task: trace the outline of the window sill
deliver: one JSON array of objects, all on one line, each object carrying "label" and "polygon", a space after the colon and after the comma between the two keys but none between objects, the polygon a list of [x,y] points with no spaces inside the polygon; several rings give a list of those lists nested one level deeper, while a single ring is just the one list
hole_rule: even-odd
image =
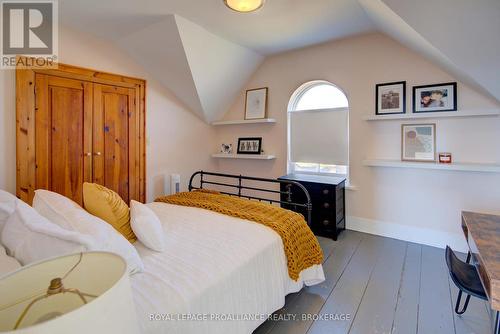
[{"label": "window sill", "polygon": [[352,184],[347,181],[346,182],[345,189],[351,191],[357,191],[357,187],[356,186]]}]

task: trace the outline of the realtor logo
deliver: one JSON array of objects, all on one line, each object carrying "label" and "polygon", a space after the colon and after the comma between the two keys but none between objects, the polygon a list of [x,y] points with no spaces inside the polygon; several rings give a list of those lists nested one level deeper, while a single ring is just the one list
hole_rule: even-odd
[{"label": "realtor logo", "polygon": [[[1,68],[34,67],[52,68],[58,66],[55,62],[57,55],[58,28],[57,21],[57,3],[55,0],[37,1],[11,1],[3,0],[1,4],[2,31],[1,36]],[[22,55],[27,57],[16,57]]]}]

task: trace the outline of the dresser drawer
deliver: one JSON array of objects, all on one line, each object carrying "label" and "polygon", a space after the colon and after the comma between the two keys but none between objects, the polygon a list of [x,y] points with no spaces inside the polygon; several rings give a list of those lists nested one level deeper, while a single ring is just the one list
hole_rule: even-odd
[{"label": "dresser drawer", "polygon": [[329,218],[323,217],[324,218],[320,219],[319,224],[321,228],[332,228],[336,225],[335,224],[333,220]]},{"label": "dresser drawer", "polygon": [[319,210],[332,210],[336,207],[335,206],[332,201],[325,200],[323,201],[317,201],[316,203],[318,207]]}]

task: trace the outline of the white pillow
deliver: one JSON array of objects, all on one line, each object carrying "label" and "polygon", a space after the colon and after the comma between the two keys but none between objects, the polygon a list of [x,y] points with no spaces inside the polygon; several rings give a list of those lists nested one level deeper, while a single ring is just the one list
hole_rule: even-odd
[{"label": "white pillow", "polygon": [[36,190],[33,203],[33,207],[42,215],[48,219],[53,223],[67,230],[77,232],[90,237],[95,241],[95,247],[91,250],[109,251],[117,254],[123,257],[127,263],[129,272],[132,273],[143,271],[144,267],[142,261],[133,245],[128,241],[109,224],[97,217],[90,214],[77,204],[68,198],[56,193],[45,190]]},{"label": "white pillow", "polygon": [[0,247],[0,277],[6,274],[16,270],[21,267],[20,263],[14,258],[10,256],[7,255],[5,249],[1,244]]},{"label": "white pillow", "polygon": [[1,237],[1,241],[8,251],[9,255],[15,257],[20,263],[24,265],[44,259],[57,256],[90,250],[93,248],[93,242],[91,238],[78,233],[66,230],[52,223],[38,213],[31,207],[20,200],[16,201],[15,209],[6,222]]},{"label": "white pillow", "polygon": [[0,236],[1,234],[5,223],[10,216],[14,211],[15,209],[15,204],[18,199],[13,195],[5,191],[1,190],[0,191]]},{"label": "white pillow", "polygon": [[139,202],[132,200],[130,204],[130,208],[131,226],[134,233],[141,242],[147,247],[155,251],[162,252],[164,249],[164,235],[160,220],[150,208]]}]

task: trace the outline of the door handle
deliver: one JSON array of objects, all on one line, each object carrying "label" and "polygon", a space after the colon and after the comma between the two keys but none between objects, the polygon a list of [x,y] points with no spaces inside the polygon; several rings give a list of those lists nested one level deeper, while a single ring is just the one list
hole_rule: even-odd
[{"label": "door handle", "polygon": [[97,156],[101,156],[101,152],[95,152],[94,155]]},{"label": "door handle", "polygon": [[86,156],[88,157],[91,156],[91,152],[86,152],[85,155]]}]

